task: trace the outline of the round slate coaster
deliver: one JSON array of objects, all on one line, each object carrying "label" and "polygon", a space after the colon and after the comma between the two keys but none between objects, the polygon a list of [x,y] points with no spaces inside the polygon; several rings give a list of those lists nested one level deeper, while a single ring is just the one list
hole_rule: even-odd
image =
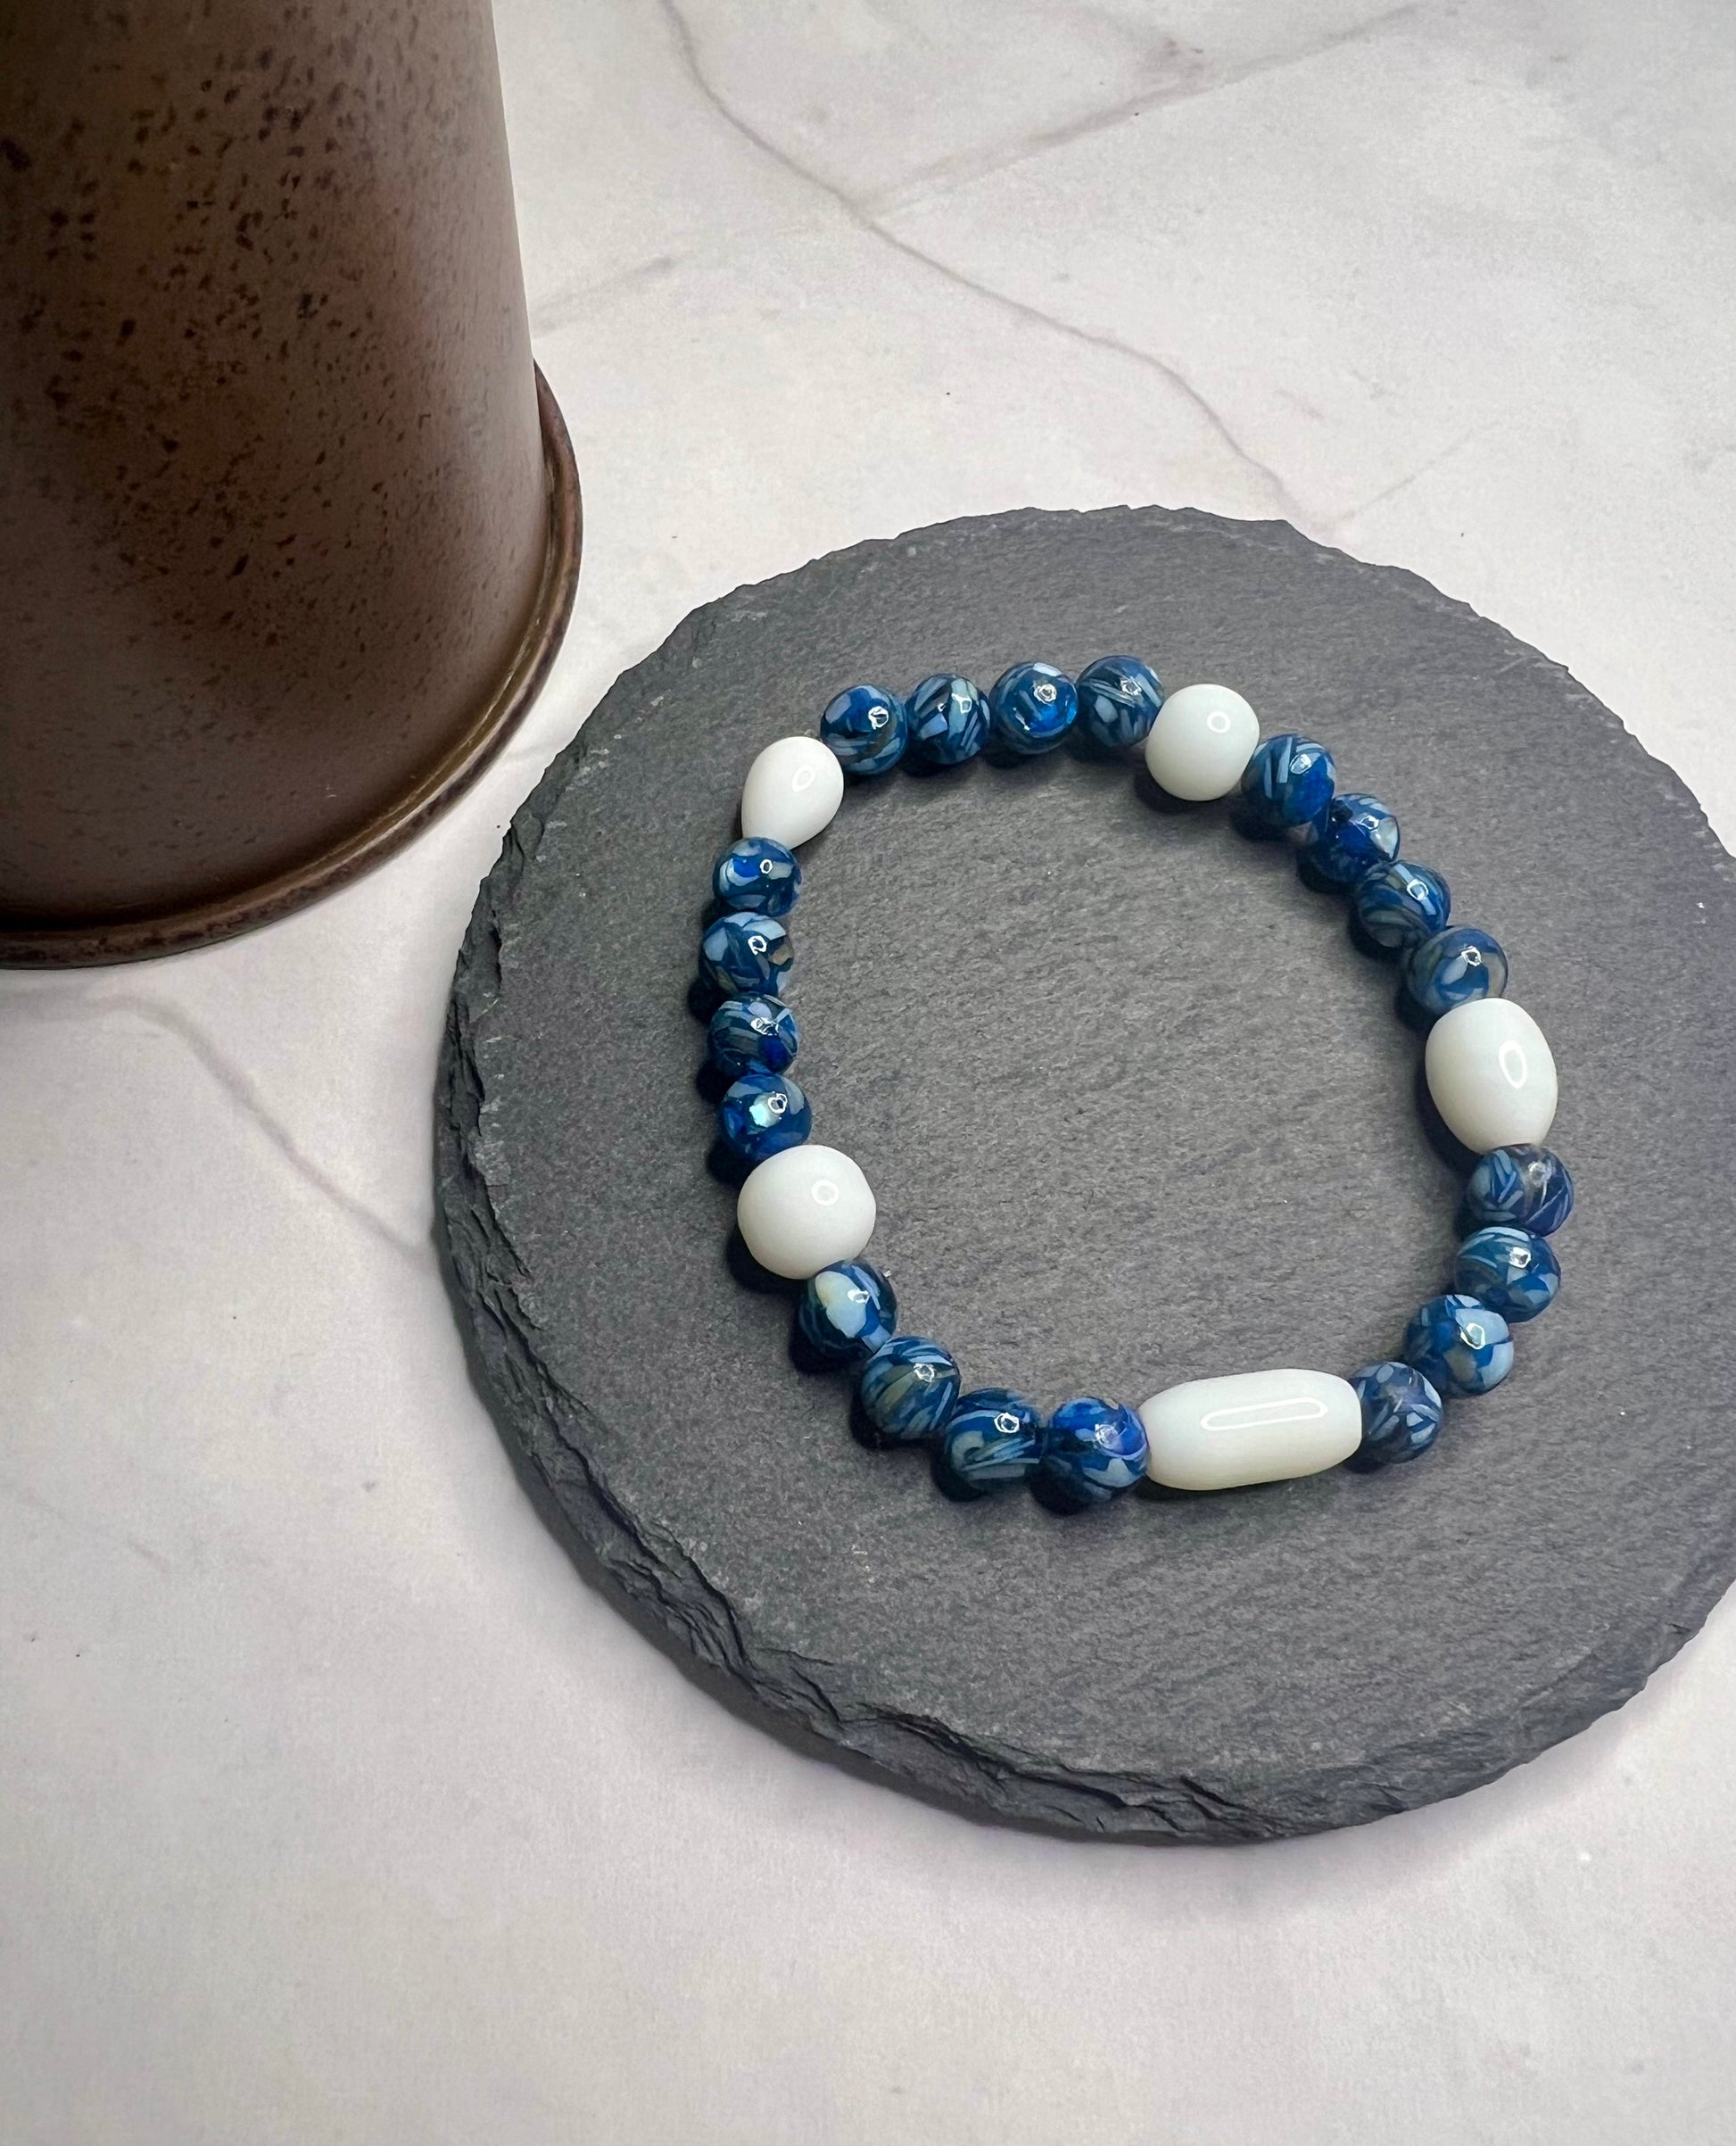
[{"label": "round slate coaster", "polygon": [[[781,1722],[978,1813],[1092,1832],[1201,1841],[1261,1838],[1354,1823],[1480,1784],[1618,1704],[1696,1628],[1733,1570],[1736,1346],[1724,1248],[1735,1240],[1736,902],[1726,858],[1684,788],[1560,668],[1411,576],[1353,561],[1276,525],[1145,509],[961,521],[855,548],[704,609],[616,685],[518,816],[479,901],[456,974],[440,1112],[439,1210],[484,1388],[577,1538],[632,1603]],[[938,667],[989,678],[1029,654],[1069,668],[1120,649],[1149,653],[1170,684],[1223,677],[1280,726],[1327,740],[1345,781],[1394,805],[1409,855],[1447,874],[1458,918],[1492,929],[1559,1058],[1564,1096],[1553,1139],[1578,1181],[1558,1305],[1518,1337],[1516,1372],[1493,1396],[1454,1405],[1436,1450],[1414,1466],[1058,1516],[1022,1494],[966,1505],[938,1495],[921,1454],[873,1452],[850,1434],[846,1388],[791,1361],[789,1297],[744,1286],[727,1260],[733,1193],[707,1170],[711,1110],[694,1082],[703,1034],[685,1003],[704,895],[750,758],[858,677],[901,689]],[[1168,810],[1126,766],[1061,755],[854,787],[835,825],[805,851],[793,993],[816,1136],[862,1160],[881,1202],[872,1254],[894,1273],[905,1329],[944,1338],[972,1382],[1139,1400],[1178,1380],[1283,1363],[1349,1371],[1394,1351],[1411,1308],[1444,1285],[1463,1163],[1426,1134],[1416,1105],[1420,1037],[1394,1016],[1393,970],[1352,946],[1342,902],[1303,887],[1285,848],[1242,840],[1220,808]]]}]

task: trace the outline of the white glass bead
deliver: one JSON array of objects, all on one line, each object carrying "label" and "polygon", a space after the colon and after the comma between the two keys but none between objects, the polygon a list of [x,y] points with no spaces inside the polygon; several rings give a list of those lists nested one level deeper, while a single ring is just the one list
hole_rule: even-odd
[{"label": "white glass bead", "polygon": [[1260,740],[1260,724],[1253,709],[1243,696],[1220,684],[1201,684],[1183,687],[1167,697],[1145,742],[1145,764],[1153,779],[1172,796],[1188,801],[1203,801],[1225,796],[1236,788]]},{"label": "white glass bead", "polygon": [[1343,1379],[1307,1370],[1281,1369],[1186,1382],[1160,1393],[1138,1408],[1148,1438],[1147,1475],[1160,1485],[1188,1491],[1211,1491],[1313,1474],[1340,1463],[1358,1449],[1362,1435],[1361,1407],[1354,1388]]},{"label": "white glass bead", "polygon": [[1466,1147],[1479,1154],[1507,1146],[1542,1143],[1554,1120],[1558,1098],[1558,1075],[1550,1049],[1537,1023],[1523,1007],[1506,998],[1488,998],[1452,1007],[1430,1030],[1425,1049],[1425,1070],[1430,1094],[1446,1126]]},{"label": "white glass bead", "polygon": [[844,773],[838,757],[818,737],[793,736],[774,741],[755,758],[744,783],[740,808],[742,836],[768,838],[792,849],[822,831],[836,815],[844,793]]},{"label": "white glass bead", "polygon": [[746,1247],[761,1266],[788,1279],[806,1280],[831,1264],[854,1258],[866,1245],[876,1223],[876,1202],[863,1172],[853,1160],[838,1150],[809,1143],[786,1148],[757,1165],[740,1188],[736,1219]]}]

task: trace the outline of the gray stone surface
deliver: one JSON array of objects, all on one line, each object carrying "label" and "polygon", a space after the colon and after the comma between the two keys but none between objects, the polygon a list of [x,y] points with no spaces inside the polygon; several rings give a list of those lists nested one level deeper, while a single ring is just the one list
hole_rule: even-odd
[{"label": "gray stone surface", "polygon": [[[438,1208],[478,1379],[587,1565],[773,1723],[983,1815],[1108,1835],[1231,1842],[1345,1826],[1475,1786],[1616,1706],[1699,1626],[1736,1560],[1730,1263],[1736,903],[1728,861],[1684,788],[1559,667],[1410,576],[1352,561],[1277,525],[1152,510],[1005,515],[862,545],[698,611],[611,692],[522,810],[480,898],[457,972],[440,1108]],[[1520,1338],[1515,1375],[1491,1397],[1455,1406],[1437,1451],[1418,1466],[1057,1518],[1026,1496],[963,1506],[936,1494],[919,1455],[872,1453],[850,1436],[843,1388],[791,1363],[788,1298],[744,1288],[725,1262],[733,1196],[706,1170],[710,1112],[693,1082],[703,1034],[682,1002],[707,874],[751,755],[858,676],[901,687],[941,665],[988,678],[1029,653],[1073,667],[1122,647],[1150,654],[1170,684],[1220,676],[1247,692],[1266,722],[1326,738],[1348,781],[1395,806],[1409,854],[1445,871],[1459,917],[1494,930],[1563,1069],[1557,1144],[1579,1184],[1558,1305]],[[1443,1284],[1459,1172],[1421,1130],[1413,1091],[1420,1039],[1393,1016],[1392,972],[1351,947],[1340,903],[1302,888],[1284,849],[1241,841],[1219,810],[1161,811],[1120,768],[1063,756],[860,788],[806,858],[793,990],[817,1136],[861,1159],[881,1200],[874,1253],[898,1283],[905,1328],[945,1338],[973,1381],[1138,1399],[1175,1380],[1288,1362],[1346,1372],[1393,1349],[1413,1304]]]}]

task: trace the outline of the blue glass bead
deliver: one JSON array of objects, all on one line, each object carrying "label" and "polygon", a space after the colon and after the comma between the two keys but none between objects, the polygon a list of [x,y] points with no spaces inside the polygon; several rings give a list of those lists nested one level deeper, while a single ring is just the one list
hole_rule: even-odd
[{"label": "blue glass bead", "polygon": [[1447,1294],[1428,1300],[1411,1318],[1405,1333],[1403,1359],[1422,1372],[1442,1394],[1474,1395],[1486,1392],[1503,1380],[1512,1366],[1513,1348],[1507,1323],[1501,1314],[1466,1294]]},{"label": "blue glass bead", "polygon": [[1479,1159],[1467,1182],[1463,1206],[1464,1220],[1474,1228],[1499,1225],[1520,1228],[1539,1238],[1552,1235],[1568,1219],[1574,1206],[1574,1186],[1567,1166],[1553,1151],[1527,1143],[1492,1149]]},{"label": "blue glass bead", "polygon": [[1459,1246],[1453,1274],[1453,1289],[1473,1297],[1500,1313],[1511,1324],[1529,1321],[1546,1310],[1557,1296],[1560,1283],[1560,1264],[1548,1242],[1522,1230],[1495,1225],[1477,1231]]},{"label": "blue glass bead", "polygon": [[1303,853],[1319,875],[1336,886],[1352,887],[1391,863],[1398,853],[1400,833],[1396,816],[1376,799],[1355,792],[1335,795],[1323,819],[1308,828]]},{"label": "blue glass bead", "polygon": [[1438,1016],[1458,1005],[1503,994],[1508,978],[1508,960],[1503,949],[1491,935],[1476,927],[1455,927],[1434,934],[1414,948],[1406,958],[1403,972],[1405,986],[1413,1000],[1426,1013]]},{"label": "blue glass bead", "polygon": [[713,921],[701,940],[700,960],[703,973],[727,996],[781,995],[791,961],[792,950],[788,932],[780,921],[748,911],[734,911]]},{"label": "blue glass bead", "polygon": [[719,1134],[729,1149],[752,1166],[782,1150],[807,1140],[812,1124],[811,1107],[803,1090],[788,1077],[756,1068],[743,1074],[726,1091],[717,1109]]},{"label": "blue glass bead", "polygon": [[873,685],[855,685],[833,698],[822,715],[818,733],[848,774],[864,778],[889,772],[905,751],[908,728],[906,709],[898,697]]},{"label": "blue glass bead", "polygon": [[865,1262],[847,1262],[826,1267],[806,1281],[798,1307],[798,1325],[804,1338],[820,1355],[840,1363],[872,1355],[892,1340],[896,1326],[896,1295],[888,1276]]},{"label": "blue glass bead", "polygon": [[715,861],[712,881],[715,896],[726,908],[778,917],[787,915],[798,897],[802,870],[793,852],[770,838],[757,837],[739,840]]},{"label": "blue glass bead", "polygon": [[1042,1433],[1035,1404],[1007,1389],[973,1389],[959,1397],[940,1446],[941,1461],[955,1488],[978,1493],[1028,1478],[1040,1459]]},{"label": "blue glass bead", "polygon": [[1296,733],[1282,733],[1262,742],[1252,754],[1242,778],[1242,792],[1251,810],[1262,824],[1275,830],[1315,825],[1327,811],[1333,798],[1335,772],[1333,758],[1325,747]]},{"label": "blue glass bead", "polygon": [[799,1040],[797,1021],[791,1010],[776,998],[756,997],[726,999],[712,1015],[707,1032],[708,1052],[715,1065],[733,1079],[755,1066],[776,1074],[784,1072],[795,1060]]},{"label": "blue glass bead", "polygon": [[1147,1438],[1141,1418],[1131,1409],[1091,1396],[1069,1400],[1055,1410],[1043,1435],[1041,1473],[1050,1486],[1079,1504],[1103,1503],[1131,1487],[1144,1473],[1148,1453]]},{"label": "blue glass bead", "polygon": [[1389,950],[1403,953],[1444,929],[1451,908],[1448,882],[1431,868],[1412,865],[1401,858],[1373,871],[1356,886],[1353,910],[1363,930],[1373,941]]},{"label": "blue glass bead", "polygon": [[996,683],[989,693],[994,738],[998,744],[1022,756],[1034,756],[1052,750],[1060,744],[1077,717],[1078,699],[1072,682],[1053,665],[1032,661],[1011,667]]},{"label": "blue glass bead", "polygon": [[1108,750],[1123,749],[1141,742],[1151,730],[1164,700],[1164,690],[1156,673],[1141,659],[1129,656],[1109,656],[1095,660],[1076,680],[1079,726],[1094,742]]},{"label": "blue glass bead", "polygon": [[862,1369],[857,1390],[864,1413],[884,1438],[902,1443],[917,1443],[937,1438],[947,1427],[958,1397],[962,1382],[958,1365],[949,1353],[932,1341],[919,1337],[899,1336],[880,1346]]},{"label": "blue glass bead", "polygon": [[1443,1414],[1443,1398],[1430,1380],[1410,1364],[1388,1361],[1364,1367],[1349,1380],[1360,1403],[1363,1428],[1361,1444],[1345,1465],[1363,1471],[1414,1459],[1434,1444],[1441,1429]]},{"label": "blue glass bead", "polygon": [[922,681],[908,698],[909,750],[911,757],[935,765],[949,766],[961,763],[978,754],[988,737],[991,717],[987,698],[971,679],[954,675],[934,675]]}]

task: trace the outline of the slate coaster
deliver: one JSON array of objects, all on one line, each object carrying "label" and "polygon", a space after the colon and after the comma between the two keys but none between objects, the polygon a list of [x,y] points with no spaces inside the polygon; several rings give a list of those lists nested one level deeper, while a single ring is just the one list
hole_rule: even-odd
[{"label": "slate coaster", "polygon": [[[1697,1628],[1732,1573],[1736,1325],[1731,1315],[1736,906],[1728,861],[1683,786],[1562,669],[1410,575],[1358,563],[1278,525],[1147,510],[1005,515],[864,544],[705,608],[616,684],[519,814],[478,902],[455,979],[439,1112],[439,1210],[478,1375],[505,1430],[607,1582],[774,1723],[977,1814],[1091,1833],[1200,1842],[1257,1839],[1356,1823],[1481,1784],[1620,1703]],[[1562,1069],[1556,1144],[1578,1182],[1558,1305],[1518,1337],[1516,1371],[1492,1396],[1453,1405],[1441,1444],[1418,1464],[1186,1501],[1143,1497],[1063,1519],[1022,1494],[967,1505],[938,1495],[920,1454],[872,1452],[850,1434],[845,1387],[791,1362],[789,1298],[745,1288],[726,1262],[733,1194],[707,1171],[711,1111],[694,1084],[703,1033],[684,1002],[707,884],[752,755],[857,678],[903,689],[935,667],[979,677],[1039,654],[1070,669],[1122,649],[1147,654],[1171,685],[1216,677],[1335,750],[1344,782],[1394,806],[1409,856],[1446,873],[1458,919],[1493,930]],[[973,1382],[1138,1401],[1178,1380],[1287,1363],[1344,1372],[1395,1351],[1410,1309],[1445,1284],[1462,1168],[1430,1141],[1415,1102],[1420,1037],[1394,1016],[1393,972],[1352,946],[1341,902],[1305,889],[1285,849],[1238,837],[1221,808],[1161,810],[1126,766],[1061,755],[859,786],[805,858],[793,990],[816,1135],[862,1162],[881,1203],[872,1254],[895,1276],[905,1329],[942,1338]]]}]

